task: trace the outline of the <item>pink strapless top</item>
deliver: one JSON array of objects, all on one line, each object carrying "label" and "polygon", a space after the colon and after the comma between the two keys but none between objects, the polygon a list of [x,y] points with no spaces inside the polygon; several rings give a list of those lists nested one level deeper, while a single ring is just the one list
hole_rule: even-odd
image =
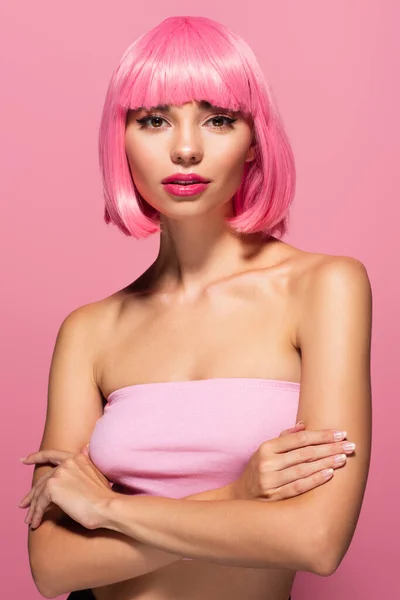
[{"label": "pink strapless top", "polygon": [[[234,481],[241,473],[252,455],[262,442],[279,436],[282,430],[295,425],[298,406],[300,383],[279,380],[248,378],[217,378],[213,379],[137,384],[117,389],[108,396],[103,415],[97,422],[90,440],[89,458],[112,483],[112,489],[119,493],[180,498],[196,493],[224,486]],[[193,560],[186,556],[181,560]]]},{"label": "pink strapless top", "polygon": [[113,490],[120,493],[178,498],[223,486],[234,481],[243,470],[251,456],[262,442],[279,436],[282,430],[295,425],[298,406],[300,383],[279,380],[247,378],[217,378],[211,379],[140,384],[130,385],[116,390],[109,395],[102,417],[97,421],[90,440],[89,451],[90,459],[113,484]]}]

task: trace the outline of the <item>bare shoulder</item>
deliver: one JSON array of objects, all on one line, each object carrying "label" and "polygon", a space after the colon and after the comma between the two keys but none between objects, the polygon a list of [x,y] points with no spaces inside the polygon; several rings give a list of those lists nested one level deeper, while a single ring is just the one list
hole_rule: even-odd
[{"label": "bare shoulder", "polygon": [[118,291],[109,296],[80,306],[74,309],[66,316],[61,324],[58,334],[58,337],[64,336],[73,337],[83,346],[92,358],[93,370],[94,375],[96,375],[96,367],[105,346],[110,339],[113,331],[113,325],[120,312],[124,297],[123,291]]},{"label": "bare shoulder", "polygon": [[296,340],[296,347],[300,346],[299,340],[301,324],[309,313],[324,305],[328,308],[330,303],[340,303],[345,308],[350,308],[352,304],[362,309],[371,311],[372,299],[372,293],[370,279],[365,265],[358,258],[342,255],[332,255],[299,251],[294,257],[290,280],[291,286],[293,306],[296,316],[297,323]]},{"label": "bare shoulder", "polygon": [[79,330],[83,333],[87,334],[89,338],[98,342],[102,335],[106,333],[110,320],[117,309],[120,301],[118,292],[106,298],[91,302],[80,306],[72,310],[64,319],[61,325],[61,329]]},{"label": "bare shoulder", "polygon": [[308,300],[308,294],[312,293],[315,288],[330,284],[332,282],[339,286],[346,286],[369,285],[369,279],[366,267],[360,260],[354,257],[341,255],[331,255],[319,253],[308,252],[292,247],[291,246],[290,265],[290,282],[292,290],[299,299],[304,300]]}]

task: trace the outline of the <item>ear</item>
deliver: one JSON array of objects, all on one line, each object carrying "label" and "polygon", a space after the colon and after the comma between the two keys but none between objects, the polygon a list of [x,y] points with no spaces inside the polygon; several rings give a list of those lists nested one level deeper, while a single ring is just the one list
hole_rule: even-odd
[{"label": "ear", "polygon": [[255,144],[251,145],[247,153],[246,157],[245,162],[250,162],[254,160],[255,156]]}]

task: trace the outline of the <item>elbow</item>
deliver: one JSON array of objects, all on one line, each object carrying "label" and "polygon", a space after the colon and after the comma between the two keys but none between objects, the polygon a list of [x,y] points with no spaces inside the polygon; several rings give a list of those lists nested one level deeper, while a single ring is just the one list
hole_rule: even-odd
[{"label": "elbow", "polygon": [[62,594],[69,593],[65,590],[56,589],[53,587],[51,587],[51,582],[35,580],[35,584],[37,589],[42,596],[49,599],[56,598]]},{"label": "elbow", "polygon": [[64,590],[56,589],[52,586],[52,582],[45,579],[46,578],[40,579],[34,575],[33,577],[35,585],[38,591],[43,597],[48,599],[55,598],[62,594],[69,593]]},{"label": "elbow", "polygon": [[46,581],[45,578],[40,577],[36,571],[35,573],[32,569],[32,574],[35,585],[39,593],[45,598],[54,598],[58,596],[59,592],[52,590],[49,584],[50,582]]},{"label": "elbow", "polygon": [[312,559],[312,568],[310,569],[313,573],[322,577],[328,577],[334,574],[340,565],[343,559],[345,553],[338,548],[336,543],[332,539],[325,535],[321,535],[314,545],[314,551]]},{"label": "elbow", "polygon": [[39,587],[37,587],[37,588],[39,592],[44,598],[48,598],[49,599],[58,597],[60,595],[57,591],[57,593],[49,592],[45,589],[39,589]]},{"label": "elbow", "polygon": [[59,578],[55,572],[54,564],[51,564],[51,560],[48,555],[44,556],[34,552],[30,552],[29,556],[30,568],[34,583],[39,593],[45,598],[55,598],[65,592],[55,585]]},{"label": "elbow", "polygon": [[30,569],[35,586],[41,595],[46,598],[55,598],[61,594],[66,593],[64,589],[60,589],[60,584],[64,569],[63,569],[65,562],[57,551],[52,543],[52,538],[54,527],[54,523],[49,520],[41,522],[40,527],[35,530],[29,532],[28,543],[28,550]]},{"label": "elbow", "polygon": [[61,593],[52,589],[50,578],[48,577],[49,571],[34,565],[33,565],[31,560],[30,566],[33,580],[36,587],[39,593],[45,598],[55,598]]},{"label": "elbow", "polygon": [[338,567],[341,562],[328,560],[326,558],[322,558],[313,565],[313,573],[322,577],[328,577],[334,574]]},{"label": "elbow", "polygon": [[32,570],[33,579],[36,587],[39,593],[45,598],[51,599],[70,592],[71,590],[68,591],[60,586],[60,578],[57,577],[55,573],[53,573],[51,569],[47,568],[48,569],[43,569],[34,571]]}]

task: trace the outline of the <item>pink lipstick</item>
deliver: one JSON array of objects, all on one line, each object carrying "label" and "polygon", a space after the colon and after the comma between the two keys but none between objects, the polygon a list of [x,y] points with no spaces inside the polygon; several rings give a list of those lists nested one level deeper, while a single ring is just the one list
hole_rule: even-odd
[{"label": "pink lipstick", "polygon": [[169,176],[162,181],[166,191],[173,195],[182,197],[183,196],[191,196],[199,194],[206,189],[210,182],[210,181],[201,176],[196,173],[176,173]]}]

